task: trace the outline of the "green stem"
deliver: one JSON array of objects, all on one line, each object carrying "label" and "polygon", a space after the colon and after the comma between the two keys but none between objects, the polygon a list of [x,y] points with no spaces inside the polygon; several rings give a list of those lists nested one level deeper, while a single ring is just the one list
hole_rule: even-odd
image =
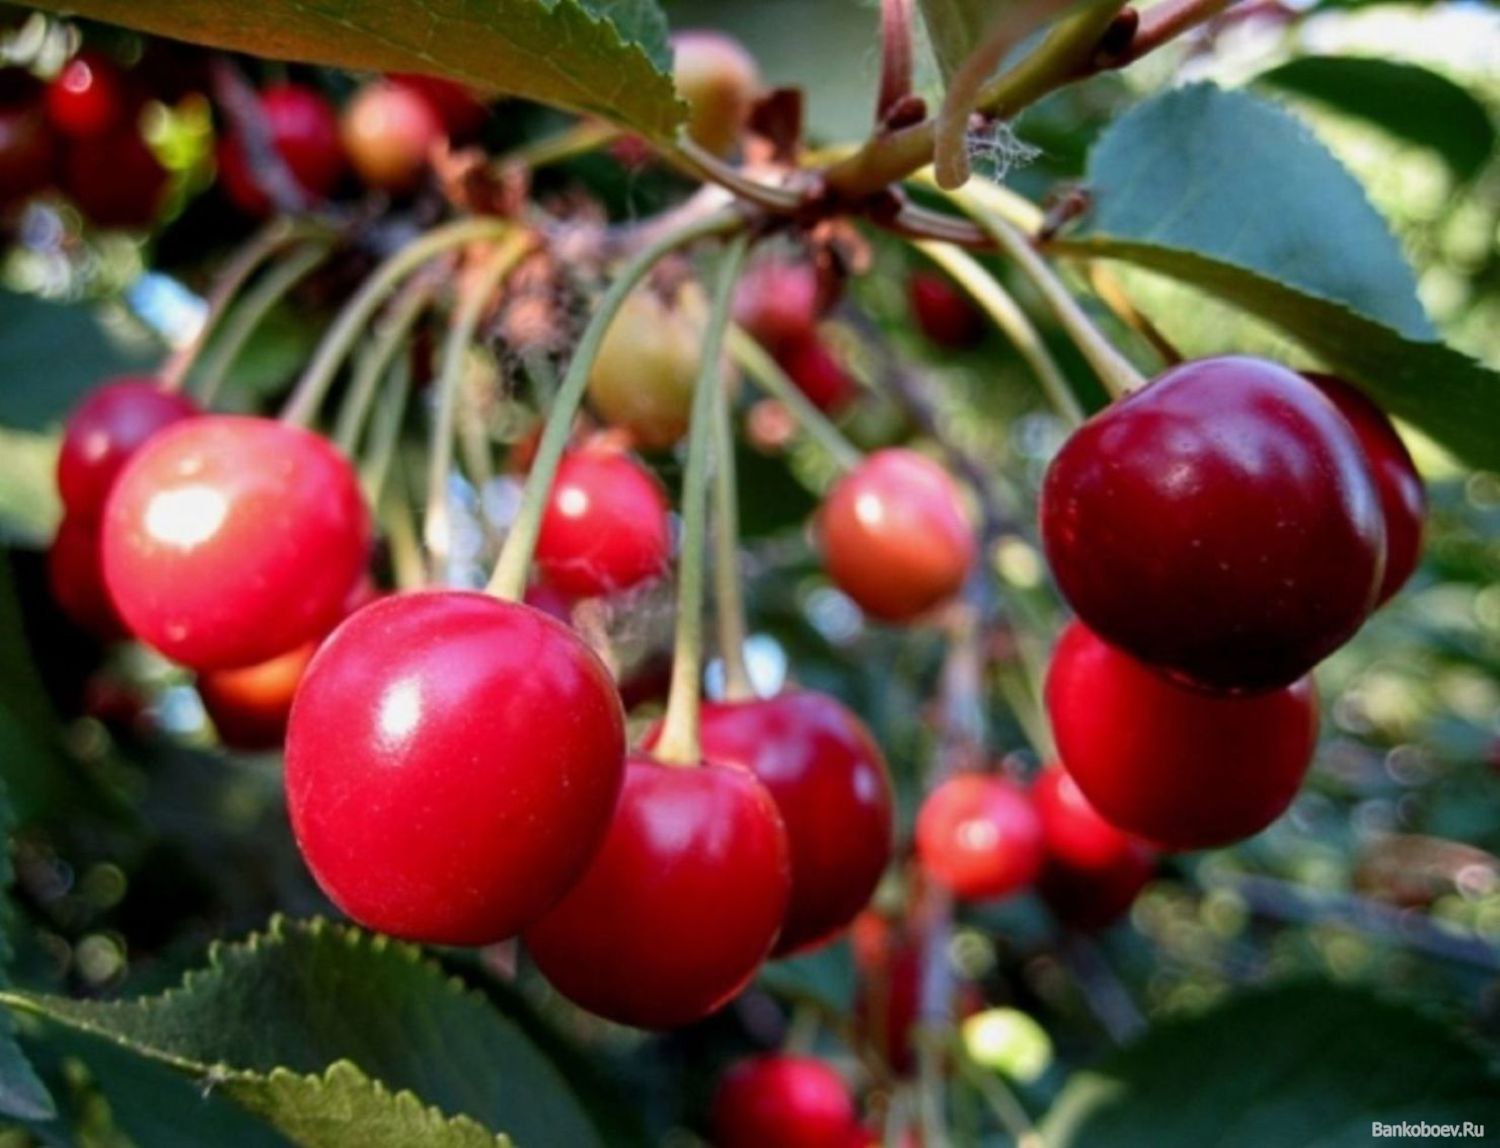
[{"label": "green stem", "polygon": [[417,589],[425,584],[425,572],[421,547],[413,517],[408,481],[404,466],[397,460],[392,469],[393,480],[384,501],[387,544],[390,552],[393,576],[398,590],[405,591]]},{"label": "green stem", "polygon": [[197,385],[198,399],[204,408],[211,408],[231,368],[255,332],[279,302],[324,261],[331,250],[326,243],[310,242],[293,252],[282,262],[265,274],[243,297],[210,350],[203,357]]},{"label": "green stem", "polygon": [[619,129],[601,120],[585,119],[556,134],[525,143],[498,157],[493,164],[495,171],[518,166],[533,169],[564,161],[596,150],[622,135]]},{"label": "green stem", "polygon": [[460,303],[447,333],[436,389],[438,400],[432,431],[423,537],[430,553],[433,576],[438,582],[449,553],[450,529],[447,483],[452,464],[458,397],[468,363],[468,358],[484,309],[507,274],[514,269],[532,246],[530,234],[512,232],[473,272],[471,279],[461,287]]},{"label": "green stem", "polygon": [[724,404],[721,358],[735,287],[749,244],[743,234],[729,243],[721,260],[714,299],[702,342],[702,361],[693,399],[687,458],[682,490],[682,530],[679,561],[676,627],[671,680],[661,734],[654,752],[656,759],[670,765],[695,766],[701,761],[700,730],[702,631],[709,469],[712,462],[714,409]]},{"label": "green stem", "polygon": [[864,456],[796,385],[775,360],[755,339],[738,327],[731,327],[728,338],[731,357],[755,382],[759,387],[788,410],[802,428],[814,438],[832,457],[840,471],[847,472],[859,464]]},{"label": "green stem", "polygon": [[381,264],[347,303],[323,338],[284,409],[281,419],[294,425],[304,426],[309,424],[344,359],[365,330],[385,298],[403,278],[437,255],[469,243],[502,238],[514,229],[514,223],[489,217],[478,217],[459,220],[436,228],[398,250]]},{"label": "green stem", "polygon": [[1065,331],[1088,361],[1108,392],[1115,398],[1144,386],[1146,379],[1108,340],[1083,310],[1056,274],[1026,238],[1006,220],[986,209],[963,191],[948,193],[949,198],[978,224],[1005,256],[1012,260],[1043,296]]},{"label": "green stem", "polygon": [[207,297],[207,310],[204,320],[193,337],[169,356],[156,374],[164,390],[176,391],[182,388],[192,367],[219,322],[250,278],[277,250],[299,238],[327,236],[326,229],[311,223],[291,220],[283,217],[272,220],[251,236],[224,264]]},{"label": "green stem", "polygon": [[436,277],[412,279],[376,324],[373,341],[358,358],[347,397],[343,401],[335,426],[334,441],[347,456],[353,456],[379,386],[398,354],[404,350],[411,331],[432,300],[439,284]]},{"label": "green stem", "polygon": [[740,578],[738,548],[739,528],[736,468],[730,402],[720,386],[715,402],[714,419],[714,454],[716,467],[714,477],[715,601],[719,652],[724,668],[724,697],[731,702],[754,700],[755,692],[745,659],[745,648],[747,633],[743,593]]},{"label": "green stem", "polygon": [[372,421],[367,441],[365,458],[361,467],[361,481],[368,502],[373,506],[380,506],[395,453],[411,388],[411,365],[403,358],[397,358],[390,366],[382,393]]},{"label": "green stem", "polygon": [[1072,426],[1080,423],[1084,416],[1064,377],[1035,327],[1010,295],[978,261],[964,251],[947,244],[920,241],[915,246],[956,280],[990,317],[1026,360],[1038,378],[1049,400],[1060,415]]},{"label": "green stem", "polygon": [[954,1039],[952,1053],[961,1073],[981,1096],[1002,1128],[1014,1142],[1017,1148],[1045,1148],[1045,1141],[1024,1107],[999,1074],[990,1071],[973,1061],[961,1039]]},{"label": "green stem", "polygon": [[518,513],[505,542],[487,591],[498,597],[515,602],[523,597],[543,511],[575,417],[585,393],[592,368],[608,327],[629,293],[663,257],[680,248],[707,237],[730,233],[742,227],[742,217],[735,211],[724,211],[656,240],[625,266],[600,299],[580,339],[553,402],[523,492]]}]

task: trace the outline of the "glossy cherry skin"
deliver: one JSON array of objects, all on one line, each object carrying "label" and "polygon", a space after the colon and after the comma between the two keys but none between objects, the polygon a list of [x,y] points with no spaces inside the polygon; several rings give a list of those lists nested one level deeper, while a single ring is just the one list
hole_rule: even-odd
[{"label": "glossy cherry skin", "polygon": [[718,155],[726,155],[734,150],[746,125],[760,82],[758,66],[746,49],[734,39],[717,30],[684,30],[671,37],[674,54],[674,79],[679,96],[689,105],[688,133],[698,145]]},{"label": "glossy cherry skin", "polygon": [[783,344],[778,353],[779,363],[790,379],[815,406],[826,413],[839,413],[858,397],[859,387],[827,343],[814,335]]},{"label": "glossy cherry skin", "polygon": [[1009,896],[1031,887],[1040,874],[1044,858],[1041,822],[1026,792],[1013,782],[999,776],[964,773],[947,778],[925,798],[917,816],[915,837],[917,855],[925,873],[963,900],[989,900]]},{"label": "glossy cherry skin", "polygon": [[753,264],[737,285],[733,311],[734,321],[761,344],[774,353],[791,343],[812,338],[820,310],[818,273],[808,261],[771,258]]},{"label": "glossy cherry skin", "polygon": [[99,539],[94,524],[69,515],[61,522],[48,553],[48,575],[52,596],[64,614],[79,627],[103,641],[112,641],[124,637],[126,630],[105,584],[101,560]]},{"label": "glossy cherry skin", "polygon": [[1115,828],[1099,814],[1061,766],[1050,766],[1032,784],[1031,797],[1041,824],[1045,849],[1045,861],[1038,888],[1045,901],[1062,923],[1090,931],[1108,926],[1125,913],[1155,872],[1156,852],[1144,842]]},{"label": "glossy cherry skin", "polygon": [[908,302],[919,329],[935,345],[949,349],[969,349],[983,340],[986,327],[984,316],[966,294],[946,276],[933,271],[922,270],[913,273],[908,281]]},{"label": "glossy cherry skin", "polygon": [[1347,420],[1304,378],[1268,362],[1241,356],[1184,363],[1090,419],[1070,438],[1048,469],[1042,493],[1041,524],[1046,554],[1063,595],[1093,631],[1132,655],[1210,689],[1268,690],[1295,681],[1352,635],[1373,607],[1382,574],[1385,543],[1381,509],[1370,467]]},{"label": "glossy cherry skin", "polygon": [[[337,114],[325,98],[313,88],[295,84],[284,84],[267,88],[260,96],[261,109],[274,146],[300,188],[313,200],[322,200],[333,192],[345,170],[346,159],[341,146]],[[221,137],[216,155],[222,184],[229,199],[245,213],[260,216],[269,214],[272,205],[252,172],[242,143],[231,133]]]},{"label": "glossy cherry skin", "polygon": [[44,116],[39,83],[22,68],[0,68],[0,212],[15,207],[47,187],[52,180],[56,152],[53,137]]},{"label": "glossy cherry skin", "polygon": [[421,591],[384,597],[351,615],[318,650],[296,695],[287,736],[286,773],[288,806],[297,843],[320,886],[345,913],[366,927],[421,943],[483,945],[515,935],[550,909],[582,873],[603,840],[620,790],[624,757],[624,718],[609,671],[575,634],[538,610],[467,591]]},{"label": "glossy cherry skin", "polygon": [[57,130],[67,135],[81,137],[101,134],[117,126],[130,109],[123,76],[112,61],[99,53],[85,50],[71,59],[48,85],[46,95],[47,118]]},{"label": "glossy cherry skin", "polygon": [[940,464],[912,451],[896,447],[873,453],[835,484],[819,512],[818,523],[826,569],[836,585],[871,616],[889,622],[909,622],[947,600],[961,588],[976,555],[977,544],[958,487]]},{"label": "glossy cherry skin", "polygon": [[127,122],[109,132],[71,141],[64,154],[61,187],[83,215],[96,227],[135,230],[147,229],[156,221],[162,209],[169,181],[168,174],[134,123]]},{"label": "glossy cherry skin", "polygon": [[1379,604],[1389,600],[1408,580],[1419,562],[1427,500],[1425,489],[1408,449],[1388,416],[1372,401],[1351,384],[1332,376],[1307,372],[1306,376],[1340,411],[1353,428],[1364,451],[1375,480],[1384,520],[1386,543],[1384,574],[1378,595]]},{"label": "glossy cherry skin", "polygon": [[772,948],[784,917],[790,888],[790,861],[785,830],[769,792],[747,771],[708,764],[689,768],[672,767],[643,758],[632,758],[606,840],[582,878],[555,908],[525,934],[525,942],[540,971],[560,993],[588,1011],[616,1022],[646,1029],[669,1029],[695,1021],[722,1007],[746,986]]},{"label": "glossy cherry skin", "polygon": [[367,187],[400,195],[413,191],[422,180],[432,148],[447,135],[440,116],[428,100],[412,88],[388,82],[378,82],[366,86],[345,106],[340,123],[342,144],[358,176]]},{"label": "glossy cherry skin", "polygon": [[[792,893],[775,951],[780,956],[812,948],[835,938],[867,904],[890,859],[893,815],[891,786],[884,758],[866,726],[836,699],[815,691],[796,689],[768,699],[702,705],[700,735],[704,759],[716,764],[743,768],[754,774],[771,793],[786,828],[791,855]],[[659,726],[646,733],[645,744],[652,747],[661,730]]]},{"label": "glossy cherry skin", "polygon": [[234,668],[261,663],[326,633],[342,615],[345,602],[369,560],[370,523],[356,476],[348,462],[325,439],[269,419],[211,414],[169,426],[148,440],[120,473],[105,508],[102,534],[106,579],[116,603],[133,634],[176,661],[198,670]]},{"label": "glossy cherry skin", "polygon": [[1188,850],[1226,845],[1258,833],[1285,812],[1304,779],[1316,745],[1318,718],[1314,686],[1310,677],[1282,688],[1251,695],[1213,695],[1173,682],[1106,643],[1076,620],[1066,628],[1050,663],[1045,689],[1046,705],[1062,763],[1094,808],[1113,825],[1165,849]]},{"label": "glossy cherry skin", "polygon": [[667,498],[658,480],[628,453],[608,444],[586,444],[566,455],[559,466],[541,523],[535,557],[544,581],[574,598],[606,595],[634,587],[664,575],[670,559],[672,542]]},{"label": "glossy cherry skin", "polygon": [[199,414],[198,406],[185,395],[164,390],[153,378],[126,376],[104,383],[85,396],[73,409],[65,424],[57,471],[58,490],[69,515],[87,521],[98,520],[115,480],[127,462],[144,443],[164,427]]},{"label": "glossy cherry skin", "polygon": [[713,1148],[847,1148],[858,1119],[854,1098],[846,1082],[831,1066],[813,1057],[770,1053],[744,1060],[733,1066],[720,1081],[712,1103],[710,1118]]}]

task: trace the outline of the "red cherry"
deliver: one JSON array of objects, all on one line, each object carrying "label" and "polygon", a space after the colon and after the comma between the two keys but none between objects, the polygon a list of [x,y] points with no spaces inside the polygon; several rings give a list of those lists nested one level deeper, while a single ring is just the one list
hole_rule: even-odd
[{"label": "red cherry", "polygon": [[1303,780],[1315,749],[1318,720],[1314,687],[1310,676],[1283,688],[1252,695],[1215,696],[1171,682],[1121,651],[1112,648],[1077,621],[1068,625],[1051,660],[1046,685],[1046,704],[1063,765],[1096,810],[1118,828],[1168,849],[1187,850],[1225,845],[1260,832],[1286,810]]},{"label": "red cherry", "polygon": [[388,82],[378,82],[365,86],[345,108],[340,123],[342,143],[357,174],[366,186],[396,194],[410,193],[417,187],[427,169],[431,151],[447,134],[438,112],[425,97],[413,89]]},{"label": "red cherry", "polygon": [[[818,946],[846,927],[868,902],[890,858],[892,829],[892,795],[884,758],[866,726],[833,697],[812,691],[791,691],[769,699],[704,705],[700,721],[703,758],[716,764],[746,768],[763,783],[775,801],[786,828],[791,855],[792,888],[790,901],[775,951],[779,956]],[[659,726],[646,734],[648,749],[661,731]]]},{"label": "red cherry", "polygon": [[957,485],[940,465],[910,450],[895,448],[874,453],[836,483],[823,505],[818,518],[826,567],[833,582],[869,614],[887,622],[911,621],[954,595],[961,587],[975,558],[976,542]]},{"label": "red cherry", "polygon": [[659,482],[648,470],[622,450],[607,443],[594,443],[570,452],[561,461],[541,523],[535,558],[545,582],[573,597],[590,597],[622,591],[661,576],[667,569],[672,549],[668,502]]},{"label": "red cherry", "polygon": [[767,349],[777,353],[786,345],[813,338],[820,309],[818,274],[812,263],[783,259],[767,259],[752,265],[737,286],[733,311],[734,321]]},{"label": "red cherry", "polygon": [[99,53],[85,50],[69,61],[47,87],[46,108],[49,121],[63,134],[80,137],[97,135],[116,127],[122,120],[129,106],[123,78],[117,66],[107,57]]},{"label": "red cherry", "polygon": [[20,204],[48,186],[52,179],[55,159],[54,141],[41,107],[40,84],[24,68],[0,68],[0,213]]},{"label": "red cherry", "polygon": [[986,328],[985,318],[968,296],[948,278],[940,273],[925,270],[914,272],[907,283],[909,305],[919,328],[927,338],[938,346],[951,349],[969,349],[983,340]]},{"label": "red cherry", "polygon": [[153,225],[161,211],[170,178],[134,123],[127,123],[108,133],[70,141],[63,161],[62,188],[84,216],[98,228],[140,230]]},{"label": "red cherry", "polygon": [[162,428],[199,413],[195,402],[180,393],[165,391],[153,378],[125,376],[105,383],[91,391],[71,412],[66,423],[58,461],[57,476],[59,492],[69,515],[88,521],[97,520],[119,472],[139,448]]},{"label": "red cherry", "polygon": [[731,1068],[721,1080],[712,1103],[710,1122],[716,1148],[848,1148],[853,1131],[859,1127],[854,1098],[846,1082],[832,1067],[813,1057],[773,1054],[743,1060]]},{"label": "red cherry", "polygon": [[456,139],[465,139],[479,133],[489,114],[488,107],[469,88],[449,79],[405,73],[391,75],[390,79],[395,84],[415,92],[425,98],[443,123],[446,133]]},{"label": "red cherry", "polygon": [[289,813],[300,850],[321,887],[344,912],[367,927],[428,944],[480,945],[513,936],[544,913],[575,883],[603,839],[621,786],[625,722],[612,681],[604,665],[575,634],[537,610],[468,591],[425,591],[384,597],[354,614],[330,636],[311,663],[295,698],[287,737],[286,776]]},{"label": "red cherry", "polygon": [[[299,186],[312,200],[324,199],[333,192],[345,170],[345,158],[340,141],[338,119],[330,103],[316,90],[302,85],[284,84],[267,88],[260,96],[261,111],[274,146]],[[225,192],[236,206],[250,215],[269,215],[272,206],[250,167],[249,159],[240,141],[231,133],[221,138],[216,155]]]},{"label": "red cherry", "polygon": [[112,641],[125,636],[126,630],[106,587],[102,570],[99,538],[92,524],[69,515],[61,522],[48,553],[49,582],[53,598],[66,616],[82,629],[103,641]]},{"label": "red cherry", "polygon": [[1001,777],[968,773],[947,778],[925,798],[918,814],[915,833],[916,852],[925,873],[963,900],[986,900],[1009,896],[1030,887],[1039,876],[1044,857],[1041,822],[1026,793],[1014,783]]},{"label": "red cherry", "polygon": [[1043,487],[1041,521],[1046,553],[1061,590],[1080,617],[1102,637],[1133,655],[1203,685],[1220,689],[1268,689],[1293,682],[1352,635],[1372,608],[1381,577],[1384,535],[1375,483],[1353,431],[1307,380],[1270,362],[1230,356],[1180,365],[1091,419],[1070,438],[1049,468]]},{"label": "red cherry", "polygon": [[105,509],[102,532],[106,579],[120,612],[135,635],[178,662],[198,670],[241,667],[266,661],[325,633],[341,617],[348,594],[365,567],[369,549],[369,519],[353,467],[328,442],[304,430],[267,419],[210,414],[171,425],[149,439],[120,473]]},{"label": "red cherry", "polygon": [[745,770],[708,765],[681,769],[642,758],[632,758],[606,840],[585,874],[556,907],[526,933],[525,941],[539,969],[560,993],[591,1012],[617,1022],[647,1029],[668,1029],[696,1021],[723,1006],[746,986],[772,947],[784,916],[791,882],[787,837],[769,792]]},{"label": "red cherry", "polygon": [[1140,840],[1118,830],[1098,813],[1065,770],[1055,765],[1045,770],[1035,781],[1030,794],[1042,827],[1045,850],[1045,862],[1039,885],[1040,894],[1060,920],[1079,929],[1098,929],[1110,924],[1124,914],[1154,873],[1155,851]]},{"label": "red cherry", "polygon": [[817,408],[828,413],[835,413],[846,407],[858,396],[859,387],[829,346],[815,335],[782,344],[778,354],[780,365],[792,381]]},{"label": "red cherry", "polygon": [[1386,542],[1384,573],[1377,601],[1383,604],[1405,584],[1419,563],[1427,494],[1408,449],[1389,418],[1374,402],[1346,381],[1327,375],[1308,372],[1305,376],[1339,409],[1356,433],[1374,477],[1384,519]]}]

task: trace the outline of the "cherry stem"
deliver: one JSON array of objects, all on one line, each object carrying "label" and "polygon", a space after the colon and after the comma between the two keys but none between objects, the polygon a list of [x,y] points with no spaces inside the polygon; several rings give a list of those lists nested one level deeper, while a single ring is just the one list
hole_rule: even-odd
[{"label": "cherry stem", "polygon": [[411,371],[409,362],[404,358],[396,358],[389,366],[384,387],[371,422],[364,461],[361,467],[361,482],[370,505],[380,507],[397,445],[411,387]]},{"label": "cherry stem", "polygon": [[310,241],[292,252],[279,264],[267,272],[245,293],[224,324],[221,332],[201,361],[197,384],[198,399],[205,409],[212,406],[229,371],[255,332],[274,309],[292,290],[322,264],[331,250],[327,243]]},{"label": "cherry stem", "polygon": [[439,284],[438,275],[418,275],[408,282],[376,323],[373,339],[357,359],[348,393],[336,419],[333,441],[348,456],[353,456],[380,384],[398,354],[404,350],[411,331],[433,299]]},{"label": "cherry stem", "polygon": [[738,554],[739,523],[735,448],[729,400],[722,387],[718,387],[713,416],[715,472],[714,479],[715,604],[719,652],[724,670],[724,698],[732,702],[754,700],[755,692],[745,659],[747,630]]},{"label": "cherry stem", "polygon": [[881,0],[881,70],[875,121],[880,125],[894,106],[912,92],[913,54],[912,50],[914,9],[913,0]]},{"label": "cherry stem", "polygon": [[1037,376],[1047,397],[1060,416],[1072,426],[1081,423],[1084,415],[1063,374],[1048,350],[1038,331],[1014,299],[978,261],[964,251],[950,245],[920,241],[915,246],[962,286],[1016,348]]},{"label": "cherry stem", "polygon": [[213,331],[252,275],[277,251],[300,237],[311,237],[322,233],[322,229],[308,223],[279,218],[264,225],[237,249],[224,264],[206,297],[207,308],[203,321],[191,338],[173,351],[158,370],[157,377],[162,389],[171,392],[179,391]]},{"label": "cherry stem", "polygon": [[480,263],[471,270],[459,292],[459,302],[446,337],[440,371],[436,384],[437,406],[433,421],[428,467],[427,498],[422,534],[430,559],[432,579],[442,584],[449,554],[451,531],[448,480],[451,471],[459,393],[466,375],[471,348],[487,305],[505,278],[531,250],[534,238],[526,232],[512,232]]},{"label": "cherry stem", "polygon": [[500,171],[516,168],[534,169],[563,161],[592,152],[622,135],[618,128],[601,120],[581,120],[562,131],[521,145],[497,157],[491,165],[493,170]]},{"label": "cherry stem", "polygon": [[961,1039],[955,1038],[950,1041],[951,1054],[961,1074],[979,1094],[1001,1127],[1018,1148],[1045,1148],[1045,1142],[1027,1111],[1012,1089],[1006,1084],[1002,1075],[988,1070],[974,1061]]},{"label": "cherry stem", "polygon": [[849,471],[862,461],[863,455],[796,385],[775,360],[754,338],[738,327],[731,327],[728,336],[731,358],[746,371],[759,387],[788,410],[805,432],[809,433],[831,457],[841,473]]},{"label": "cherry stem", "polygon": [[438,227],[400,248],[375,270],[340,312],[319,345],[282,412],[282,421],[301,426],[309,425],[343,361],[361,337],[384,300],[406,276],[437,255],[469,243],[501,239],[515,229],[514,223],[490,217],[477,217],[458,220]]},{"label": "cherry stem", "polygon": [[699,220],[668,235],[658,237],[624,267],[599,300],[581,336],[554,398],[522,495],[519,510],[503,546],[487,592],[504,600],[517,601],[522,599],[548,496],[576,415],[585,394],[593,365],[608,328],[628,295],[659,261],[672,252],[704,238],[730,233],[743,227],[743,216],[731,209]]},{"label": "cherry stem", "polygon": [[1043,297],[1068,335],[1088,361],[1110,395],[1116,398],[1144,386],[1147,380],[1113,345],[1094,324],[1057,275],[1027,239],[1011,223],[985,208],[964,192],[950,192],[948,197],[973,218],[994,241],[1002,253],[1012,260]]},{"label": "cherry stem", "polygon": [[1137,308],[1123,285],[1113,272],[1101,264],[1096,263],[1089,265],[1088,278],[1094,292],[1122,323],[1136,331],[1145,341],[1151,345],[1166,364],[1174,365],[1183,361],[1183,355],[1151,320]]},{"label": "cherry stem", "polygon": [[697,766],[701,759],[700,726],[705,558],[710,468],[713,464],[715,408],[725,405],[722,354],[734,293],[748,247],[748,238],[742,234],[729,242],[721,259],[712,306],[704,332],[701,363],[693,401],[681,502],[682,530],[678,568],[677,607],[672,671],[665,714],[654,757],[668,765]]},{"label": "cherry stem", "polygon": [[420,588],[425,583],[425,566],[414,520],[405,470],[398,462],[392,469],[392,481],[384,499],[386,532],[395,584],[398,589],[404,591]]}]

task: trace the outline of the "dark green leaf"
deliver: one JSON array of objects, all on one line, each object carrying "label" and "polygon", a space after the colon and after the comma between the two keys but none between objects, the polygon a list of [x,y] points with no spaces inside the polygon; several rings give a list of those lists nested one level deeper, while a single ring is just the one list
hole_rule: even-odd
[{"label": "dark green leaf", "polygon": [[1480,1054],[1440,1023],[1362,991],[1321,982],[1246,993],[1194,1019],[1163,1024],[1100,1068],[1078,1074],[1064,1089],[1043,1128],[1050,1148],[1103,1145],[1113,1148],[1264,1148],[1269,1145],[1327,1148],[1370,1144],[1373,1122],[1479,1123],[1491,1130],[1500,1122],[1500,1083]]},{"label": "dark green leaf", "polygon": [[556,1068],[531,1045],[514,1023],[409,946],[323,922],[278,922],[245,943],[215,947],[207,969],[188,976],[180,988],[157,997],[107,1004],[12,993],[5,998],[12,1006],[69,1027],[112,1038],[142,1055],[160,1061],[224,1091],[300,1143],[331,1146],[418,1143],[466,1145],[494,1143],[494,1130],[513,1135],[523,1144],[562,1143],[588,1148],[600,1141]]},{"label": "dark green leaf", "polygon": [[659,141],[670,138],[683,117],[669,73],[665,22],[653,0],[486,0],[264,0],[249,4],[206,4],[198,0],[49,0],[39,5],[178,39],[275,58],[361,70],[418,72],[448,76],[489,93],[522,97],[602,117]]},{"label": "dark green leaf", "polygon": [[1416,296],[1414,280],[1394,240],[1356,182],[1292,115],[1251,95],[1196,84],[1149,100],[1118,121],[1100,140],[1088,168],[1094,207],[1082,226],[1054,245],[1059,253],[1123,260],[1199,287],[1286,331],[1332,369],[1363,385],[1382,404],[1477,466],[1500,466],[1500,377],[1438,342]]},{"label": "dark green leaf", "polygon": [[1486,165],[1495,147],[1495,128],[1487,109],[1473,94],[1447,78],[1419,65],[1375,58],[1328,56],[1311,56],[1291,61],[1256,77],[1256,82],[1321,103],[1337,111],[1367,121],[1401,138],[1437,151],[1459,179],[1470,179]]}]

